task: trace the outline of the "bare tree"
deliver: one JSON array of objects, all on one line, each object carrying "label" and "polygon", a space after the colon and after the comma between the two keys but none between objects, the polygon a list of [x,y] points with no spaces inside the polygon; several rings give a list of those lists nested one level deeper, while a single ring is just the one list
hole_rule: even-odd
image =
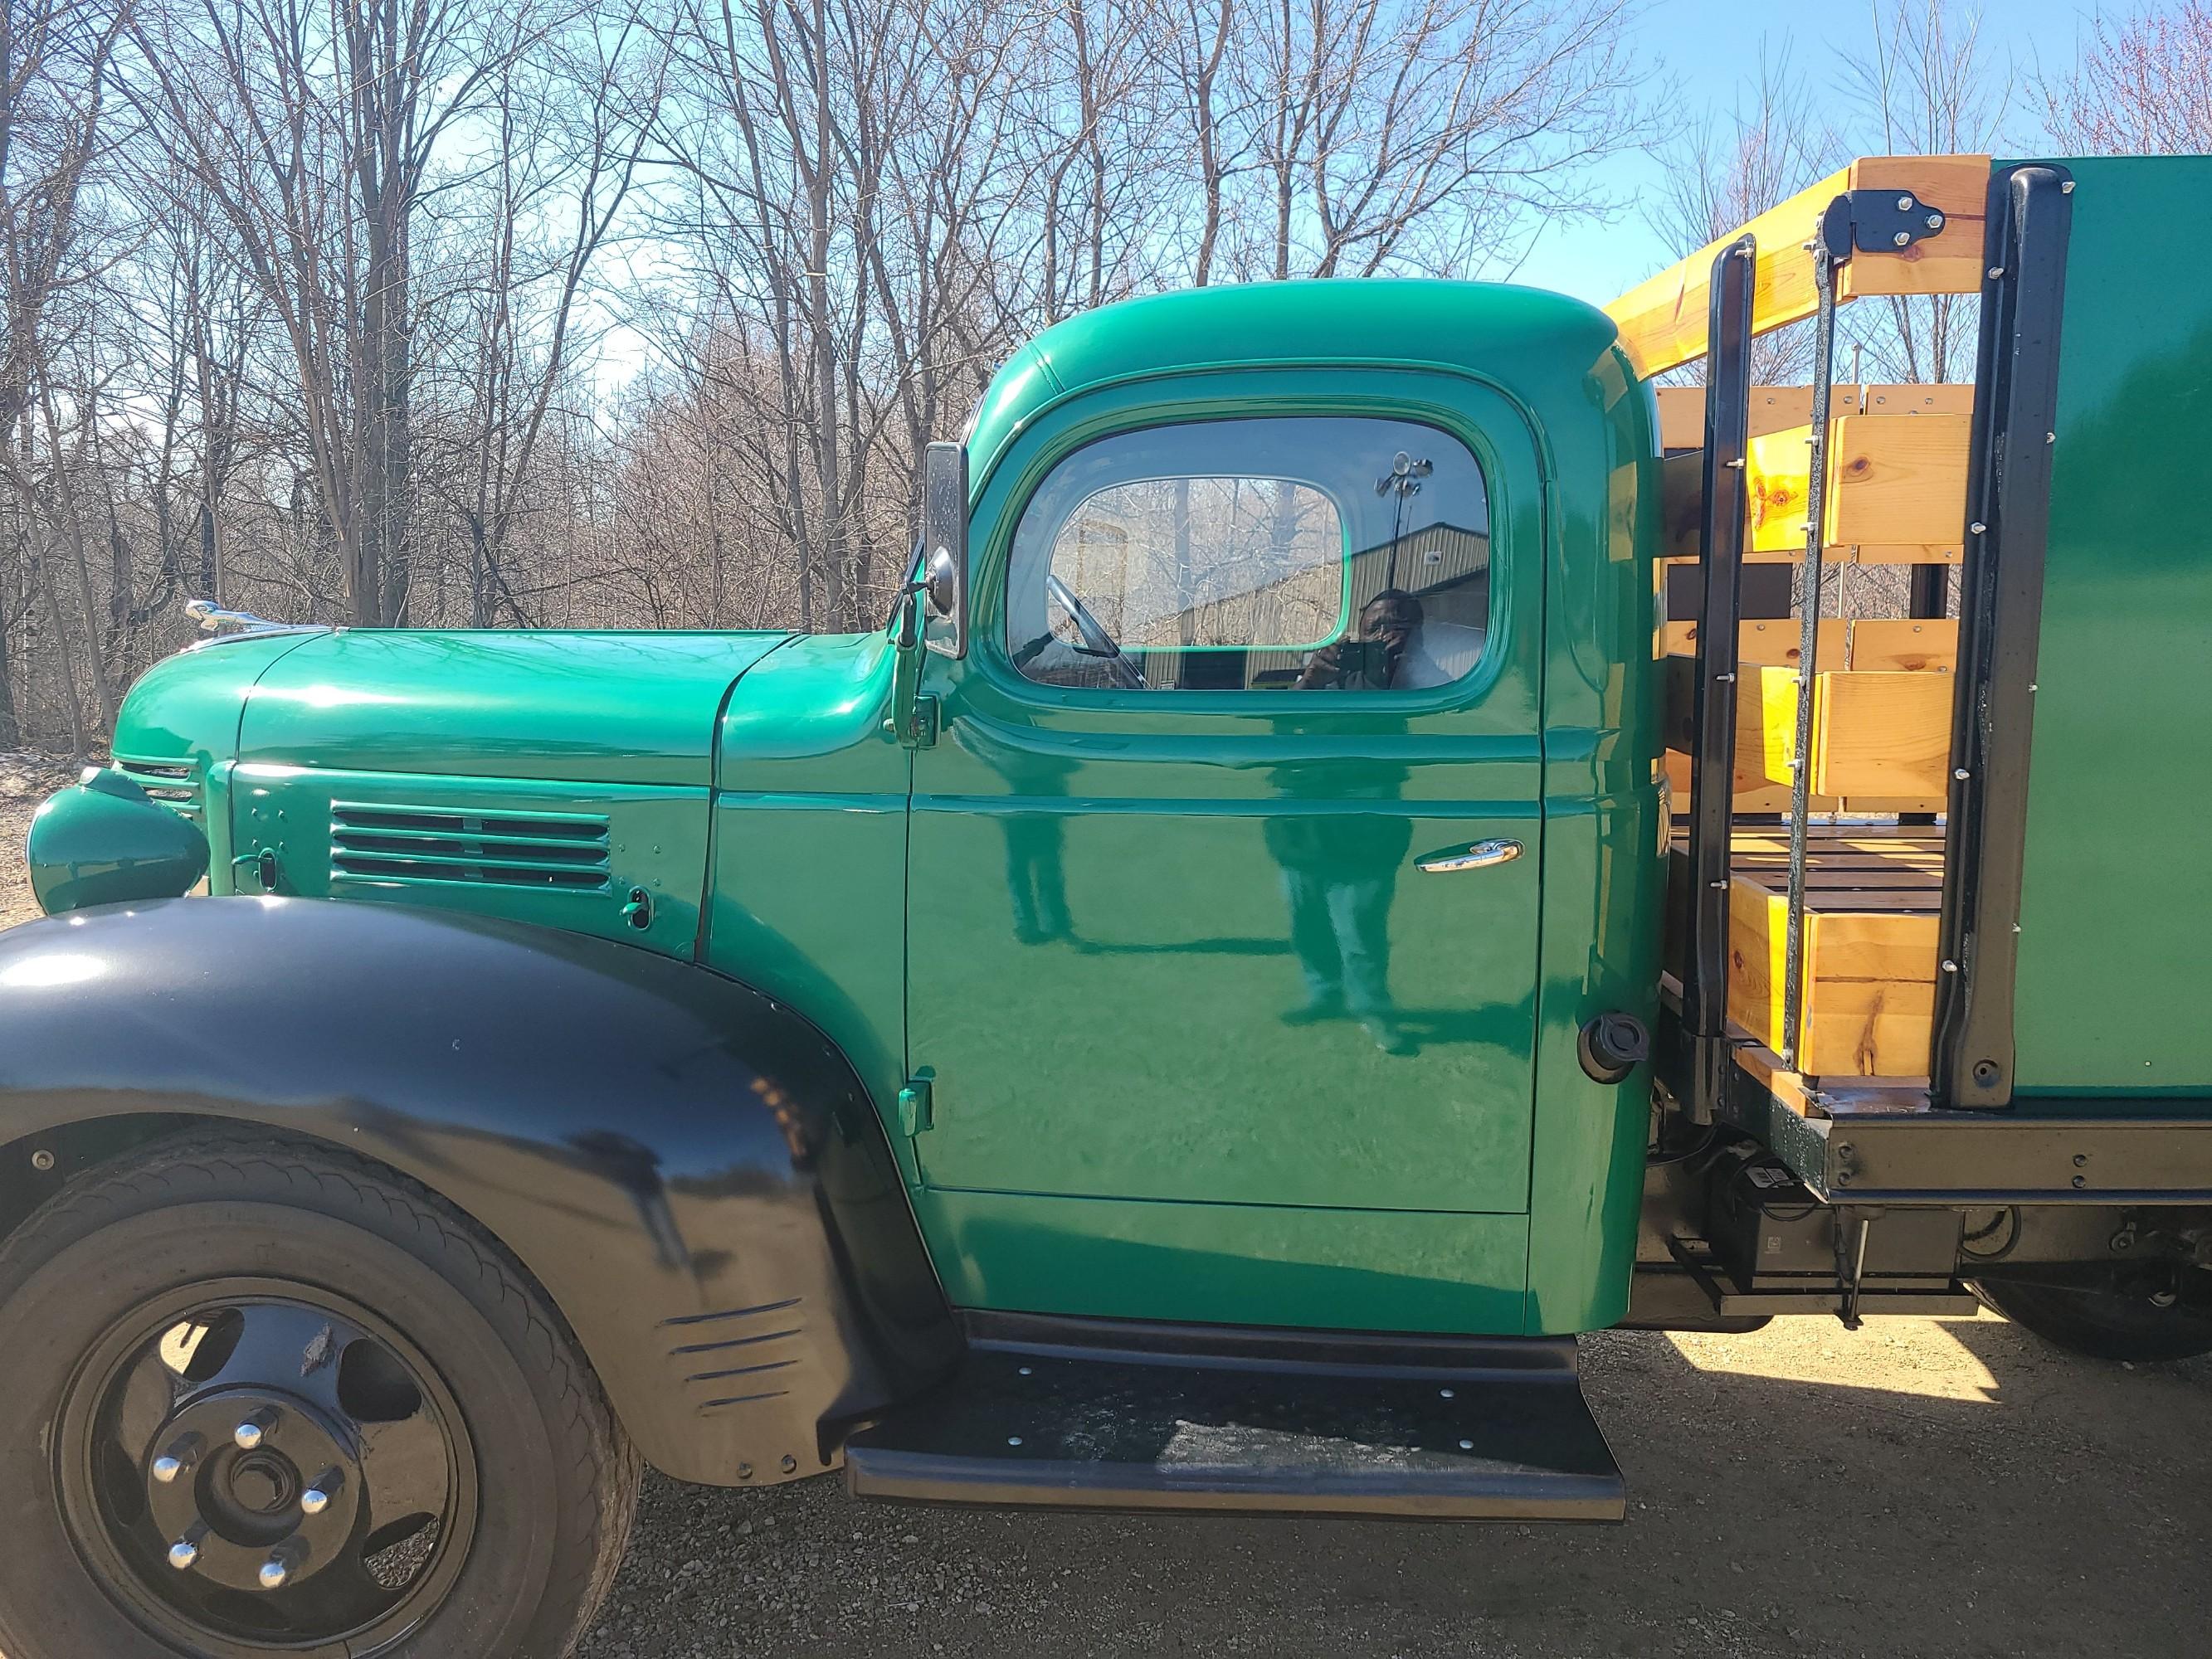
[{"label": "bare tree", "polygon": [[[14,438],[0,452],[16,513],[12,538],[46,617],[75,750],[88,751],[94,714],[105,723],[112,697],[100,658],[98,625],[74,488],[58,443],[61,421],[52,371],[59,355],[55,314],[97,273],[100,256],[86,256],[85,209],[104,145],[114,48],[129,15],[127,7],[101,9],[58,0],[37,0],[0,9],[0,429]],[[0,743],[18,741],[19,722],[9,674],[5,627],[0,629]],[[73,620],[61,601],[52,573],[65,539],[81,578]],[[79,672],[88,674],[97,702],[88,712],[81,692]],[[72,619],[81,630],[82,663],[70,639]]]},{"label": "bare tree", "polygon": [[447,356],[460,383],[451,431],[441,434],[444,465],[422,469],[463,521],[468,550],[466,620],[474,626],[532,623],[527,580],[507,568],[508,549],[538,483],[532,467],[556,399],[570,383],[584,288],[634,186],[658,95],[662,62],[657,46],[633,16],[547,43],[544,64],[518,52],[500,63],[485,120],[491,135],[480,181],[487,211],[467,222],[470,241],[482,251],[466,264],[465,340]]},{"label": "bare tree", "polygon": [[2051,142],[2062,153],[2191,155],[2212,150],[2212,8],[2201,0],[2181,0],[2172,9],[2146,13],[2119,22],[2098,15],[2070,71],[2036,82]]},{"label": "bare tree", "polygon": [[1589,215],[1607,205],[1589,189],[1586,165],[1651,136],[1632,97],[1650,71],[1632,56],[1626,40],[1626,0],[1578,0],[1565,5],[1513,0],[1252,0],[1231,54],[1237,70],[1237,109],[1257,197],[1230,210],[1244,233],[1237,263],[1243,276],[1370,276],[1398,270],[1469,275],[1517,261],[1536,225]]},{"label": "bare tree", "polygon": [[0,132],[0,743],[34,734],[94,747],[131,675],[190,631],[180,602],[196,593],[282,616],[383,623],[870,627],[904,574],[922,447],[958,427],[1001,362],[1036,331],[1084,308],[1194,281],[1509,270],[1543,217],[1601,210],[1585,165],[1645,131],[1617,0],[531,0],[503,9],[441,0],[30,0],[0,10],[8,56]]},{"label": "bare tree", "polygon": [[405,620],[410,577],[416,306],[412,238],[442,135],[477,107],[486,84],[542,25],[534,10],[495,15],[457,0],[364,0],[331,13],[305,0],[198,0],[198,5],[133,27],[152,106],[196,191],[213,205],[289,341],[322,514],[342,558],[345,604],[354,621],[370,624]]},{"label": "bare tree", "polygon": [[[1732,234],[1739,227],[1832,171],[1838,163],[1841,145],[1832,129],[1820,118],[1804,82],[1793,72],[1787,46],[1771,53],[1762,40],[1756,79],[1741,89],[1727,114],[1709,113],[1663,147],[1664,183],[1644,210],[1648,222],[1681,258]],[[1810,331],[1797,325],[1769,332],[1753,342],[1752,376],[1759,384],[1792,384],[1813,374]],[[1702,380],[1704,365],[1701,359],[1684,370],[1685,381]]]},{"label": "bare tree", "polygon": [[[1973,154],[1995,149],[2017,104],[2019,77],[2009,58],[1986,37],[1981,0],[1871,0],[1871,41],[1863,53],[1849,60],[1851,89],[1863,113],[1870,150],[1891,154]],[[1890,296],[1870,327],[1867,307],[1854,308],[1854,335],[1882,376],[1908,384],[1971,379],[1978,337],[1978,298],[1973,295]]]}]

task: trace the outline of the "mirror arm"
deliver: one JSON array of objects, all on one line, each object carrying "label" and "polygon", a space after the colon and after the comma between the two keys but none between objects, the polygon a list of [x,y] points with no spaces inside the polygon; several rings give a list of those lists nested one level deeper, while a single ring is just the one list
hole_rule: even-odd
[{"label": "mirror arm", "polygon": [[895,601],[895,646],[902,652],[911,651],[919,644],[921,637],[920,622],[915,598],[926,591],[927,584],[920,581],[909,581],[902,585]]}]

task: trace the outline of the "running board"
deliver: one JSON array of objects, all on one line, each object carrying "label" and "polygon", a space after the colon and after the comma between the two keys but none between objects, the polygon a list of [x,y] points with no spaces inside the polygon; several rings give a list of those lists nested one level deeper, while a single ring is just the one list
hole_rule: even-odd
[{"label": "running board", "polygon": [[848,1487],[859,1498],[1006,1507],[1353,1516],[1434,1520],[1620,1521],[1626,1507],[1622,1477],[1581,1394],[1572,1340],[1317,1339],[1304,1335],[1116,1324],[1104,1328],[1110,1348],[1073,1340],[1091,1322],[1024,1321],[1032,1340],[976,1340],[961,1371],[939,1388],[853,1436],[845,1447]]}]

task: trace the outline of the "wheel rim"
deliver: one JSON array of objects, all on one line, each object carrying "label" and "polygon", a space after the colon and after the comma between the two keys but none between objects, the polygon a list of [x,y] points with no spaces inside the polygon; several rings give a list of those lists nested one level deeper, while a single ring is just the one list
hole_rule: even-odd
[{"label": "wheel rim", "polygon": [[374,1653],[406,1637],[445,1599],[467,1557],[479,1512],[474,1451],[457,1403],[418,1348],[387,1321],[341,1295],[289,1281],[240,1279],[197,1284],[144,1304],[112,1325],[87,1355],[62,1397],[56,1490],[70,1536],[97,1577],[154,1634],[198,1649]]}]

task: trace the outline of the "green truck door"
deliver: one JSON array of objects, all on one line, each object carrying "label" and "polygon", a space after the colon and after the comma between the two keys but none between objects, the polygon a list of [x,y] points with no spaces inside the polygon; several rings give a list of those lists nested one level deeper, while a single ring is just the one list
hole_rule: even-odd
[{"label": "green truck door", "polygon": [[[1532,447],[1509,406],[1470,386],[1367,373],[1344,400],[1251,402],[1276,376],[1243,376],[1243,398],[1203,421],[1171,386],[1083,400],[1084,423],[1048,422],[1014,445],[978,503],[975,646],[965,662],[930,661],[943,732],[916,759],[909,868],[909,1059],[933,1084],[933,1124],[915,1143],[926,1185],[939,1191],[1379,1211],[1521,1213],[1528,1202],[1540,854],[1540,495]],[[1427,873],[1419,863],[1474,848],[1461,870]],[[1521,1263],[1499,1251],[1491,1267],[1515,1295]]]}]

